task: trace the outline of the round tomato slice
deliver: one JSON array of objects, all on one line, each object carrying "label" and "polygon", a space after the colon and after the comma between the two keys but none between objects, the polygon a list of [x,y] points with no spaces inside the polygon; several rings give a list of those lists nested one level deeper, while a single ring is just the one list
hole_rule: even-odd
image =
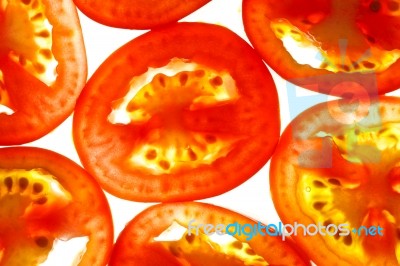
[{"label": "round tomato slice", "polygon": [[270,178],[271,190],[274,203],[283,222],[292,224],[296,222],[306,225],[312,224],[321,226],[322,235],[304,236],[302,231],[297,233],[295,240],[318,265],[400,265],[400,213],[398,207],[400,203],[400,177],[399,173],[400,151],[400,98],[390,97],[381,97],[357,102],[342,100],[319,104],[298,116],[286,129],[271,162]]},{"label": "round tomato slice", "polygon": [[110,266],[119,265],[178,265],[190,265],[195,266],[206,265],[210,266],[269,265],[310,265],[309,260],[298,251],[291,240],[282,241],[280,237],[271,236],[267,234],[263,236],[253,228],[247,227],[245,231],[247,235],[241,233],[243,228],[238,226],[249,225],[260,226],[261,224],[232,211],[219,207],[203,203],[186,202],[154,205],[138,215],[128,224],[119,236],[114,248],[110,261]]},{"label": "round tomato slice", "polygon": [[46,0],[1,0],[0,5],[0,145],[10,145],[26,143],[40,138],[52,130],[71,114],[78,96],[86,81],[87,72],[86,59],[81,30],[75,6],[71,0],[54,1]]},{"label": "round tomato slice", "polygon": [[119,197],[139,201],[169,201],[198,199],[219,194],[235,187],[254,175],[269,159],[277,143],[280,127],[278,100],[275,85],[266,67],[251,47],[236,35],[224,27],[200,23],[181,23],[158,29],[140,36],[119,49],[104,62],[89,81],[80,97],[75,111],[73,127],[74,141],[83,166],[98,179],[104,189]]},{"label": "round tomato slice", "polygon": [[[312,0],[307,2],[295,0],[276,1],[270,0],[243,0],[243,19],[246,32],[251,42],[269,66],[285,79],[302,87],[330,95],[344,96],[348,91],[333,90],[334,87],[342,82],[352,80],[363,84],[364,90],[371,95],[382,94],[400,88],[400,79],[396,76],[400,69],[400,37],[398,29],[400,22],[400,10],[398,1],[384,0],[346,1],[334,0]],[[369,75],[374,75],[373,79],[366,83],[362,81]]]},{"label": "round tomato slice", "polygon": [[133,1],[129,0],[121,0],[116,2],[109,0],[105,1],[95,0],[74,0],[79,9],[86,15],[97,22],[106,25],[119,28],[138,29],[149,29],[164,25],[178,20],[190,14],[210,1],[211,0],[193,0],[189,1],[183,0],[171,0],[167,1],[149,0],[137,0]]},{"label": "round tomato slice", "polygon": [[95,180],[79,166],[65,157],[44,149],[25,147],[0,149],[0,265],[24,265],[28,266],[41,265],[60,265],[61,259],[65,265],[91,265],[103,266],[107,264],[111,252],[113,241],[113,227],[110,210],[104,194]]}]

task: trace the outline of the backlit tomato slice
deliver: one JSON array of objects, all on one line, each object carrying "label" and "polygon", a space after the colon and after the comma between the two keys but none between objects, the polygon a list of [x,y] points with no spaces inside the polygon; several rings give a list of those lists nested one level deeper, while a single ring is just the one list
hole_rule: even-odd
[{"label": "backlit tomato slice", "polygon": [[37,148],[0,148],[0,265],[5,266],[24,265],[28,266],[45,265],[59,265],[60,261],[66,265],[93,266],[91,265],[103,266],[107,264],[113,243],[113,228],[110,210],[103,192],[94,179],[78,165],[66,158],[53,152]]},{"label": "backlit tomato slice", "polygon": [[[399,173],[400,151],[400,98],[390,97],[381,97],[360,102],[352,102],[345,100],[323,103],[309,109],[297,117],[286,129],[271,162],[270,178],[271,190],[275,206],[283,222],[321,225],[329,228],[329,234],[325,228],[324,235],[304,236],[301,231],[294,239],[318,265],[400,265],[400,214],[399,210],[400,198],[400,177]],[[337,227],[341,224],[347,224],[348,234],[343,231],[341,236],[332,224]]]},{"label": "backlit tomato slice", "polygon": [[335,85],[351,80],[362,82],[364,75],[375,75],[374,81],[363,85],[365,91],[372,95],[376,95],[395,90],[400,86],[400,79],[396,76],[400,69],[400,36],[397,29],[400,24],[400,10],[398,1],[362,0],[341,1],[337,0],[318,0],[308,1],[286,0],[282,1],[264,0],[243,0],[243,19],[246,32],[251,42],[266,62],[280,75],[287,80],[303,87],[327,94],[342,96],[347,93],[340,90],[334,90]]},{"label": "backlit tomato slice", "polygon": [[149,0],[137,0],[133,1],[129,0],[124,0],[114,1],[108,0],[104,1],[96,0],[74,0],[79,9],[86,15],[92,19],[102,24],[119,28],[138,29],[148,29],[153,28],[173,22],[175,22],[203,6],[211,0],[192,0],[188,1],[184,0],[171,0],[167,1]]},{"label": "backlit tomato slice", "polygon": [[107,59],[91,78],[78,101],[73,123],[74,141],[80,158],[85,168],[95,176],[106,190],[119,197],[140,201],[164,201],[197,199],[219,194],[235,187],[254,175],[269,159],[278,139],[280,127],[278,102],[275,86],[267,69],[251,47],[236,35],[224,27],[199,23],[180,23],[149,32],[126,44]]},{"label": "backlit tomato slice", "polygon": [[53,1],[47,0],[1,0],[0,5],[0,145],[20,144],[35,140],[43,136],[52,130],[71,114],[78,96],[86,81],[86,58],[80,26],[76,10],[72,0]]},{"label": "backlit tomato slice", "polygon": [[[173,203],[156,205],[149,208],[134,218],[125,228],[119,236],[114,248],[109,266],[128,265],[139,265],[144,266],[149,265],[190,265],[195,266],[206,265],[210,266],[269,265],[310,265],[309,260],[299,253],[289,238],[284,241],[278,236],[262,236],[250,227],[246,228],[247,236],[242,233],[233,234],[235,230],[231,227],[227,229],[231,234],[227,234],[225,229],[231,224],[235,226],[259,224],[252,220],[229,210],[208,204],[191,202],[184,203]],[[242,229],[236,229],[236,232],[242,231]]]}]

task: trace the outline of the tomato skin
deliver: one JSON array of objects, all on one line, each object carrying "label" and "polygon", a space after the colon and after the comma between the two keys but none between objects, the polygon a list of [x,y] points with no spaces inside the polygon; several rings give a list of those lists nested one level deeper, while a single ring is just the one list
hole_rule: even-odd
[{"label": "tomato skin", "polygon": [[[89,238],[85,253],[82,256],[79,266],[93,265],[100,266],[106,266],[110,255],[113,243],[113,226],[110,208],[103,192],[94,179],[84,170],[74,162],[63,156],[51,151],[39,148],[27,147],[10,147],[0,149],[0,169],[24,169],[29,170],[38,168],[43,169],[54,176],[57,180],[72,196],[73,202],[59,212],[49,215],[47,220],[32,220],[30,224],[32,230],[46,230],[57,234],[57,230],[61,230],[63,237],[68,239],[72,237],[79,237],[86,234]],[[1,235],[7,239],[7,232],[0,232]],[[11,240],[14,241],[15,237],[11,236]]]},{"label": "tomato skin", "polygon": [[[305,5],[299,1],[282,1],[278,3],[292,3],[287,6],[297,5],[295,9],[289,7],[285,11],[273,9],[274,1],[252,0],[244,0],[243,5],[243,20],[246,34],[252,44],[268,65],[284,79],[301,87],[325,94],[344,97],[355,89],[349,88],[345,91],[335,90],[334,87],[349,80],[357,82],[363,86],[363,93],[367,93],[373,96],[379,95],[396,90],[400,87],[400,80],[395,76],[400,70],[400,60],[396,61],[383,71],[368,70],[361,72],[343,70],[339,68],[338,72],[334,73],[326,69],[315,68],[309,65],[297,62],[283,45],[281,40],[277,38],[270,25],[272,20],[278,18],[292,22],[296,27],[308,34],[308,26],[304,24],[304,13],[316,14],[324,12],[327,16],[322,19],[321,23],[331,19],[333,3],[340,3],[335,1],[315,0]],[[367,18],[363,17],[365,10],[360,7],[356,7],[359,11],[348,26],[339,25],[335,27],[320,29],[328,40],[335,42],[337,50],[341,50],[343,54],[337,56],[344,60],[347,53],[359,54],[355,60],[358,64],[364,58],[369,58],[368,54],[371,44],[366,41],[368,35],[359,38],[366,38],[352,43],[351,36],[363,35],[360,24],[364,19],[368,20],[368,25],[372,25],[377,29],[388,28],[388,32],[395,31],[398,23],[397,18],[393,21],[385,17],[381,19]],[[346,36],[337,38],[334,34],[339,29],[348,27],[357,32],[350,33]],[[387,42],[398,35],[376,35],[376,44],[383,37],[387,38]],[[357,6],[366,1],[349,1],[342,4],[352,3]],[[371,75],[375,78],[366,84],[364,80],[365,75],[369,81]],[[309,38],[319,39],[317,35],[310,34]],[[383,50],[391,52],[394,48],[393,46],[389,48]],[[342,10],[348,10],[347,5]],[[325,43],[321,43],[322,48]],[[319,22],[314,25],[318,26]]]},{"label": "tomato skin", "polygon": [[[358,130],[368,132],[357,140],[368,138],[368,134],[385,132],[385,125],[398,122],[400,98],[382,96],[377,98],[363,99],[364,103],[339,100],[319,104],[303,112],[291,122],[282,135],[278,146],[271,160],[270,179],[272,199],[279,215],[284,223],[292,224],[296,222],[304,224],[317,224],[327,219],[334,219],[336,213],[340,212],[344,217],[344,221],[350,225],[350,229],[362,226],[383,226],[383,236],[363,237],[352,235],[352,241],[346,246],[340,238],[334,244],[328,236],[315,235],[306,237],[301,234],[293,237],[295,241],[317,265],[398,265],[399,263],[395,255],[395,246],[399,241],[394,230],[398,227],[397,214],[391,206],[397,206],[399,198],[391,178],[398,180],[398,174],[391,174],[398,169],[395,164],[398,153],[397,148],[388,158],[378,145],[383,145],[383,140],[378,138],[369,144],[361,154],[362,161],[357,163],[349,161],[354,149],[342,150],[345,144],[338,144],[343,138],[343,134],[349,131],[357,136],[361,134]],[[322,215],[323,207],[316,207],[305,200],[322,189],[332,186],[330,198],[325,198],[319,194],[315,194],[319,201],[327,204],[331,214]],[[357,142],[354,138],[342,141],[351,147]],[[317,178],[312,182],[304,179],[307,174]],[[318,136],[320,133],[327,136]]]},{"label": "tomato skin", "polygon": [[[57,76],[53,84],[49,86],[25,70],[21,65],[10,59],[9,52],[10,47],[5,51],[0,50],[0,69],[3,73],[5,88],[9,95],[11,103],[15,112],[10,115],[0,112],[0,145],[12,145],[21,144],[33,141],[47,134],[63,122],[72,112],[75,106],[77,98],[86,82],[87,74],[87,67],[86,56],[81,29],[75,5],[71,0],[54,1],[42,0],[46,10],[45,16],[53,27],[52,36],[52,52],[57,62]],[[0,25],[0,31],[6,31]],[[12,33],[18,37],[18,33]]]},{"label": "tomato skin", "polygon": [[[135,39],[119,49],[104,62],[88,82],[80,97],[75,111],[73,129],[75,145],[84,167],[98,179],[104,189],[119,197],[137,201],[176,201],[197,199],[220,194],[235,187],[255,174],[266,162],[272,153],[279,135],[279,110],[277,96],[271,76],[263,63],[250,47],[240,38],[225,28],[219,26],[200,23],[179,23],[154,30]],[[173,58],[182,58],[218,71],[227,70],[235,81],[242,99],[225,106],[218,106],[204,110],[183,110],[180,122],[188,131],[205,132],[224,134],[236,134],[240,136],[253,136],[243,140],[223,158],[219,158],[209,165],[204,165],[177,173],[155,175],[146,170],[140,171],[129,163],[129,156],[133,149],[145,143],[147,130],[158,125],[161,120],[154,119],[143,126],[130,124],[126,125],[112,124],[107,121],[112,102],[126,96],[131,78],[146,72],[149,67],[158,68],[165,66]],[[237,61],[237,54],[243,55],[243,60]]]},{"label": "tomato skin", "polygon": [[[179,203],[172,203],[158,204],[146,209],[129,222],[118,238],[113,251],[109,266],[126,264],[133,265],[157,265],[157,263],[162,263],[162,265],[181,265],[171,253],[153,241],[153,238],[158,236],[175,221],[181,225],[187,228],[190,221],[195,220],[195,224],[223,224],[227,225],[231,223],[248,224],[258,223],[242,215],[221,207],[204,203],[194,202],[181,202]],[[244,235],[235,235],[236,239],[242,242],[247,242],[254,251],[272,265],[310,265],[309,260],[296,248],[290,238],[283,242],[280,237],[255,235],[249,242]],[[198,261],[198,265],[202,265],[202,261]]]},{"label": "tomato skin", "polygon": [[114,27],[132,29],[150,29],[178,21],[180,19],[188,15],[212,0],[197,0],[187,1],[177,0],[165,2],[155,1],[154,0],[146,1],[141,0],[131,1],[126,0],[116,3],[112,1],[106,1],[92,0],[88,1],[84,0],[75,0],[75,2],[78,7],[85,15],[98,22],[105,25]]}]

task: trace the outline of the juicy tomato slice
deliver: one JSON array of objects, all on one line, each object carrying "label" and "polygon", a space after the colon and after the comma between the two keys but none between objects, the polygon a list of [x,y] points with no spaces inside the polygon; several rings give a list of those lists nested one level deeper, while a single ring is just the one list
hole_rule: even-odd
[{"label": "juicy tomato slice", "polygon": [[219,194],[235,187],[254,175],[268,160],[276,145],[280,128],[278,100],[274,83],[266,67],[251,47],[236,35],[224,27],[200,23],[179,23],[149,32],[135,39],[119,49],[104,62],[89,81],[80,97],[75,111],[73,127],[74,142],[84,167],[98,179],[104,189],[121,198],[140,201],[164,201],[197,199]]},{"label": "juicy tomato slice", "polygon": [[183,0],[162,1],[154,0],[137,0],[133,1],[129,0],[121,0],[116,2],[109,0],[105,1],[95,0],[74,0],[79,9],[86,15],[92,19],[102,24],[114,27],[133,29],[149,29],[164,25],[173,22],[175,22],[193,12],[209,2],[211,0],[193,0],[189,1]]},{"label": "juicy tomato slice", "polygon": [[[264,0],[243,0],[243,19],[246,32],[251,42],[266,62],[280,75],[287,80],[300,86],[323,93],[332,95],[343,96],[348,91],[332,90],[335,86],[343,82],[351,80],[362,83],[365,91],[372,95],[382,94],[397,89],[400,85],[400,80],[396,75],[400,70],[400,35],[397,29],[400,24],[400,10],[398,1],[386,0],[353,0],[349,1],[331,0],[314,0],[310,1],[286,0],[282,1]],[[366,84],[362,82],[365,77],[372,74],[374,79]]]},{"label": "juicy tomato slice", "polygon": [[[203,203],[185,202],[154,205],[141,213],[128,223],[119,236],[114,248],[110,261],[110,266],[119,265],[194,265],[224,266],[255,265],[310,265],[309,260],[298,251],[291,240],[282,241],[280,237],[257,234],[250,238],[242,234],[231,235],[226,233],[225,228],[230,224],[258,224],[252,220],[232,211],[216,206]],[[201,225],[211,224],[215,229],[205,229]],[[215,233],[216,224],[224,225]],[[228,229],[232,234],[233,230]]]},{"label": "juicy tomato slice", "polygon": [[92,265],[103,266],[107,264],[111,252],[113,241],[113,227],[110,210],[104,194],[95,180],[79,166],[65,157],[44,149],[25,147],[0,149],[0,265],[14,266],[21,265],[31,266],[42,265],[58,265],[61,259],[65,266],[69,260],[71,265]]},{"label": "juicy tomato slice", "polygon": [[[329,234],[324,230],[325,236],[318,235],[305,237],[301,232],[294,239],[318,265],[400,265],[400,213],[398,207],[400,203],[400,177],[399,173],[400,151],[399,141],[400,137],[400,98],[390,97],[381,97],[357,102],[342,100],[320,104],[302,113],[288,126],[283,135],[271,162],[270,181],[273,200],[281,219],[286,223],[319,224],[324,226],[347,224],[348,233],[336,231],[330,226]],[[380,226],[382,234],[377,234]]]},{"label": "juicy tomato slice", "polygon": [[71,0],[54,1],[46,0],[1,0],[0,5],[0,145],[9,145],[26,143],[38,139],[52,130],[71,114],[78,96],[86,81],[86,59],[81,30],[75,6]]}]

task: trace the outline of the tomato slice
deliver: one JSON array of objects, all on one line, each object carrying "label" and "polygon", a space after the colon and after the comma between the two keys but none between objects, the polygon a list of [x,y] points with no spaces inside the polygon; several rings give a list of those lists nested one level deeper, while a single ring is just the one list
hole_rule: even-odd
[{"label": "tomato slice", "polygon": [[110,210],[103,191],[92,177],[79,166],[65,157],[44,149],[26,147],[0,148],[0,265],[4,266],[25,265],[57,265],[61,258],[64,262],[71,261],[71,265],[106,265],[111,252],[113,241],[113,228]]},{"label": "tomato slice", "polygon": [[[207,265],[211,266],[218,265],[227,265],[231,266],[242,265],[310,265],[309,260],[300,253],[289,239],[282,241],[280,237],[255,235],[250,240],[243,234],[227,234],[225,228],[230,224],[254,224],[254,221],[230,210],[203,203],[186,202],[180,203],[159,204],[148,208],[133,219],[120,234],[114,248],[109,265],[159,265]],[[226,225],[216,233],[215,228],[208,230],[199,225]],[[231,233],[235,231],[228,229]]]},{"label": "tomato slice", "polygon": [[76,10],[71,0],[56,1],[42,0],[1,0],[0,5],[0,145],[20,144],[36,140],[51,131],[71,114],[78,96],[86,81],[87,72],[86,59],[81,30]]},{"label": "tomato slice", "polygon": [[[279,145],[271,161],[270,182],[273,200],[279,215],[284,223],[320,224],[324,226],[345,224],[349,231],[341,235],[330,226],[330,234],[309,236],[299,233],[294,239],[318,265],[400,265],[400,214],[398,206],[400,202],[399,151],[400,127],[399,123],[400,105],[400,98],[390,97],[381,97],[367,100],[362,103],[342,100],[323,103],[309,109],[293,120],[283,134]],[[380,235],[378,225],[381,229]]]},{"label": "tomato slice", "polygon": [[109,1],[91,0],[74,0],[79,9],[90,18],[102,24],[114,27],[133,29],[149,29],[175,22],[193,12],[209,2],[211,0],[193,0],[189,1],[181,0],[166,1],[148,0],[138,0],[134,1],[126,0],[121,0],[117,2],[108,0]]},{"label": "tomato slice", "polygon": [[363,84],[365,91],[372,95],[382,94],[397,89],[400,85],[400,81],[396,74],[400,69],[400,36],[397,30],[400,22],[399,14],[400,10],[396,1],[364,0],[341,1],[337,0],[314,0],[305,2],[296,0],[275,1],[269,0],[243,0],[243,19],[246,33],[251,42],[269,66],[285,79],[300,86],[326,94],[341,96],[346,93],[339,90],[332,90],[335,85],[350,80],[355,80],[362,83],[364,75],[375,75],[374,83]]},{"label": "tomato slice", "polygon": [[[200,23],[181,23],[158,29],[140,36],[119,49],[104,62],[89,81],[78,101],[74,117],[73,129],[75,145],[84,167],[95,176],[106,190],[121,198],[140,201],[165,201],[202,198],[222,193],[242,183],[256,173],[269,159],[278,139],[280,126],[277,93],[272,79],[267,69],[255,52],[239,37],[224,27]],[[243,58],[237,60],[239,53]]]}]

